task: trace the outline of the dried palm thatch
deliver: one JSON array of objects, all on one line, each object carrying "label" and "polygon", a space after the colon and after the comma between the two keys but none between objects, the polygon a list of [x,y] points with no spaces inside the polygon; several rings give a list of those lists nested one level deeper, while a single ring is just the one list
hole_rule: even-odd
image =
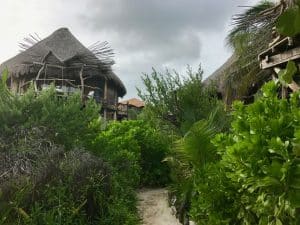
[{"label": "dried palm thatch", "polygon": [[265,49],[266,49],[273,38],[273,29],[275,22],[283,10],[283,3],[277,4],[271,2],[265,1],[249,8],[243,13],[235,15],[232,20],[232,24],[234,27],[229,34],[227,38],[227,44],[233,49],[234,53],[225,63],[210,76],[207,80],[213,80],[217,82],[220,91],[226,103],[230,105],[234,99],[239,99],[249,103],[253,100],[253,96],[263,83],[271,78],[271,71],[261,71],[257,57]]}]

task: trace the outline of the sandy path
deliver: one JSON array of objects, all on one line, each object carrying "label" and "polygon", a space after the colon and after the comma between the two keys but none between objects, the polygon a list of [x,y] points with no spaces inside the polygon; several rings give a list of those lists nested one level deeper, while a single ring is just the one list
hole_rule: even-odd
[{"label": "sandy path", "polygon": [[143,221],[142,225],[181,225],[174,215],[173,216],[171,208],[168,206],[167,195],[167,190],[163,189],[146,189],[138,192],[139,204],[138,209],[139,207],[139,212]]}]

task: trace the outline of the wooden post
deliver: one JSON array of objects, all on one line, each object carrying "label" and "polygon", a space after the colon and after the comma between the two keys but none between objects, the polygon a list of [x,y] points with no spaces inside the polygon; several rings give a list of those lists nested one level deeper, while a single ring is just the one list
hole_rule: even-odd
[{"label": "wooden post", "polygon": [[283,99],[287,98],[288,93],[287,89],[288,88],[282,85],[281,90],[281,98]]},{"label": "wooden post", "polygon": [[34,85],[35,90],[37,93],[38,89],[37,82],[38,81],[40,76],[42,72],[45,68],[46,67],[46,63],[43,63],[43,65],[38,72],[38,73],[35,80]]},{"label": "wooden post", "polygon": [[13,90],[13,76],[11,74],[10,79],[10,89]]},{"label": "wooden post", "polygon": [[126,115],[128,121],[129,119],[129,115],[128,111],[129,107],[129,101],[127,101],[126,108]]},{"label": "wooden post", "polygon": [[[107,79],[105,79],[104,92],[104,104],[106,104],[107,104]],[[103,114],[105,121],[107,118],[107,106],[105,105],[104,108],[104,116]]]},{"label": "wooden post", "polygon": [[81,100],[84,105],[84,84],[83,73],[84,65],[82,65],[81,69],[79,74],[81,82]]},{"label": "wooden post", "polygon": [[46,65],[46,61],[47,57],[51,54],[51,51],[49,51],[43,58],[41,62],[42,67],[40,69],[38,72],[37,77],[36,75],[36,79],[34,83],[35,90],[36,92],[38,91],[37,82],[38,81],[41,74],[44,69],[45,69]]},{"label": "wooden post", "polygon": [[116,122],[117,118],[117,110],[115,110],[114,115],[114,119]]},{"label": "wooden post", "polygon": [[18,79],[14,79],[14,78],[11,74],[9,81],[10,79],[10,90],[14,93],[18,93],[19,83]]},{"label": "wooden post", "polygon": [[118,95],[117,91],[113,92],[115,93],[115,108],[116,106],[115,110],[114,115],[114,120],[117,120],[118,110]]}]

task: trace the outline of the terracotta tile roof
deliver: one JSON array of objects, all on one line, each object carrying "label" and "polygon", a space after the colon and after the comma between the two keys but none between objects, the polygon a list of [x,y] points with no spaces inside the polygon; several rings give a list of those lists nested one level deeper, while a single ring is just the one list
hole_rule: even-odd
[{"label": "terracotta tile roof", "polygon": [[119,104],[125,104],[123,105],[127,104],[131,106],[138,107],[136,108],[141,108],[145,106],[145,103],[141,100],[136,98],[133,98],[119,102]]}]

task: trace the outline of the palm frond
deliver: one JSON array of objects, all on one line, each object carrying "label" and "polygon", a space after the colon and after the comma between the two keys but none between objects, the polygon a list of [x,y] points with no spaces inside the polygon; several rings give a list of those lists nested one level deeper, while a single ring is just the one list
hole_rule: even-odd
[{"label": "palm frond", "polygon": [[214,147],[211,142],[211,140],[216,133],[216,131],[212,126],[211,122],[205,120],[201,120],[193,125],[189,132],[184,136],[184,138],[176,143],[176,151],[182,162],[186,162],[194,168],[200,168],[204,166],[209,162],[213,161],[215,159],[216,155]]},{"label": "palm frond", "polygon": [[24,38],[22,43],[21,41],[19,44],[19,46],[21,50],[19,51],[25,51],[30,48],[34,45],[38,43],[38,42],[42,40],[38,34],[36,33],[33,34],[29,34],[29,36]]},{"label": "palm frond", "polygon": [[253,35],[258,36],[256,35],[261,35],[262,30],[272,28],[272,26],[280,14],[280,10],[278,10],[278,6],[275,6],[273,2],[264,1],[255,6],[250,8],[243,13],[237,14],[232,18],[232,24],[234,27],[230,32],[226,39],[229,46],[234,48],[236,46],[236,42],[242,37],[249,36],[248,41],[253,39]]},{"label": "palm frond", "polygon": [[108,42],[104,41],[106,42],[97,42],[88,47],[89,50],[102,62],[108,65],[110,65],[114,64],[114,59],[113,61],[114,54],[113,50],[110,46]]},{"label": "palm frond", "polygon": [[267,79],[266,75],[270,73],[260,73],[259,63],[257,57],[260,53],[266,49],[273,38],[272,33],[275,22],[280,15],[283,6],[282,3],[278,4],[268,1],[263,1],[258,4],[248,9],[243,13],[235,15],[232,20],[233,28],[227,37],[227,45],[233,48],[234,52],[238,56],[236,60],[225,73],[226,74],[225,81],[225,97],[228,104],[230,104],[235,99],[241,99],[249,94],[249,90],[258,84],[262,84],[261,79]]}]

